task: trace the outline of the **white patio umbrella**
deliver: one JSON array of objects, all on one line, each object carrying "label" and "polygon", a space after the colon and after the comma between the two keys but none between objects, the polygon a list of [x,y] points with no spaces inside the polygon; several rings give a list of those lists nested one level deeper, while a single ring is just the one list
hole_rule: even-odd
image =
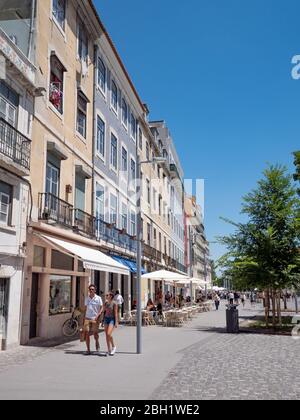
[{"label": "white patio umbrella", "polygon": [[142,279],[148,279],[160,281],[184,281],[189,280],[189,277],[173,272],[165,270],[161,270],[155,272],[149,273],[142,275]]},{"label": "white patio umbrella", "polygon": [[176,282],[181,282],[179,281],[188,282],[190,277],[179,274],[178,273],[165,270],[161,270],[155,272],[149,273],[142,275],[142,279],[147,279],[157,281],[162,281],[163,285],[163,291],[164,289],[164,284],[169,284],[173,285],[175,281]]}]

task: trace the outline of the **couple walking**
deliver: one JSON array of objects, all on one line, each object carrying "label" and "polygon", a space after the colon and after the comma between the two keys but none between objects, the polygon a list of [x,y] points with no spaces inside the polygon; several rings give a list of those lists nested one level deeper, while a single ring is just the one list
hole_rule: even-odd
[{"label": "couple walking", "polygon": [[96,346],[96,351],[100,353],[99,330],[100,320],[103,314],[103,326],[104,324],[108,353],[107,351],[106,356],[114,356],[117,349],[114,342],[113,335],[114,329],[118,328],[119,322],[119,304],[114,300],[115,296],[113,292],[109,292],[106,296],[106,300],[104,306],[101,297],[96,294],[96,285],[89,285],[89,294],[85,301],[84,327],[84,332],[87,349],[86,355],[91,355],[90,344],[90,333],[94,335]]}]

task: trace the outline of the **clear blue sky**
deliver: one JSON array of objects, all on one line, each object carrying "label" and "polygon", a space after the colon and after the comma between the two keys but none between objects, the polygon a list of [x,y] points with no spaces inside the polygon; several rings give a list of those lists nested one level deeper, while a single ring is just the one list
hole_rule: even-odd
[{"label": "clear blue sky", "polygon": [[[122,58],[143,101],[149,105],[152,119],[165,119],[170,127],[187,178],[204,178],[206,183],[206,195],[205,222],[209,241],[214,241],[216,236],[231,232],[231,227],[220,220],[220,216],[240,221],[241,198],[255,186],[268,162],[285,164],[293,171],[292,151],[300,148],[300,81],[291,79],[292,56],[300,53],[300,0],[187,0],[183,2],[171,0],[95,0],[98,11]],[[213,258],[220,256],[224,250],[218,245],[211,245]]]}]

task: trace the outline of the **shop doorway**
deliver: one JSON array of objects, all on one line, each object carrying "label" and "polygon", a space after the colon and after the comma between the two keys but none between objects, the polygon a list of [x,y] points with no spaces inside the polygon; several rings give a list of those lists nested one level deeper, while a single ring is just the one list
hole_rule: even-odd
[{"label": "shop doorway", "polygon": [[7,330],[8,314],[9,291],[9,279],[5,278],[0,278],[0,341],[0,349],[5,349],[6,345]]},{"label": "shop doorway", "polygon": [[80,300],[81,290],[81,279],[80,277],[76,277],[76,291],[75,302],[75,306],[76,308],[80,308],[81,304]]},{"label": "shop doorway", "polygon": [[33,272],[32,277],[31,298],[30,319],[30,325],[29,338],[32,339],[37,337],[38,336],[37,331],[37,314],[38,296],[39,278],[39,274]]}]

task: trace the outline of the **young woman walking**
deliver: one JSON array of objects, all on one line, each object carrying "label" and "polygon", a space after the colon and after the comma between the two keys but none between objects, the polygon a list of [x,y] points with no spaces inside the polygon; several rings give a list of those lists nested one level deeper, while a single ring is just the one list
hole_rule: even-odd
[{"label": "young woman walking", "polygon": [[104,325],[106,337],[108,351],[107,355],[114,356],[117,349],[114,342],[112,334],[115,328],[118,328],[118,306],[113,300],[115,295],[110,291],[106,296],[106,301],[104,307]]}]

